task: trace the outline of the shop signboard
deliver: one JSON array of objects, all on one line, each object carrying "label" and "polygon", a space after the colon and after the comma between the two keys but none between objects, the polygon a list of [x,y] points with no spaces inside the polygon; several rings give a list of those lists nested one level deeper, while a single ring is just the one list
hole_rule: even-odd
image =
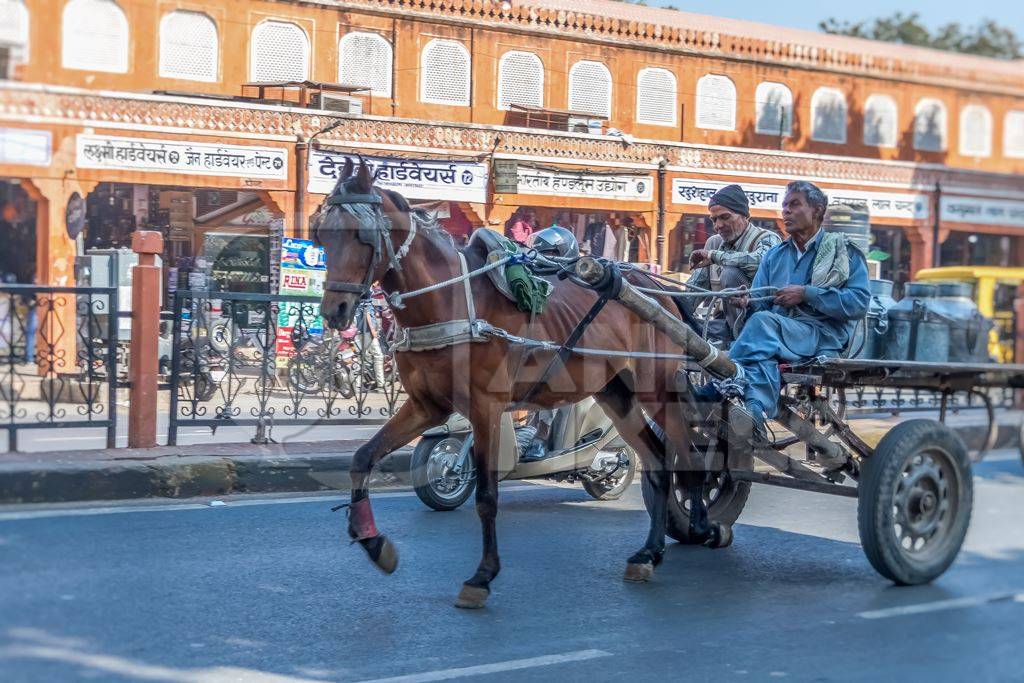
[{"label": "shop signboard", "polygon": [[[377,186],[399,192],[404,198],[417,200],[452,201],[476,203],[485,203],[487,198],[488,165],[483,163],[443,160],[414,160],[379,157],[364,157],[374,170]],[[333,189],[348,157],[355,163],[359,161],[355,155],[332,151],[316,150],[309,155],[307,190],[312,193],[329,194]]]},{"label": "shop signboard", "polygon": [[[929,195],[922,194],[874,192],[840,189],[822,188],[829,198],[830,205],[845,204],[867,210],[872,218],[898,218],[911,220],[928,218],[930,211]],[[676,178],[672,184],[672,203],[706,207],[713,194],[723,187],[735,183],[715,181],[695,180]],[[786,188],[782,185],[774,185],[750,183],[740,183],[746,193],[751,209],[780,211]]]},{"label": "shop signboard", "polygon": [[125,170],[219,176],[233,176],[251,179],[288,180],[287,150],[278,148],[190,142],[169,140],[78,134],[76,164],[80,168]]},{"label": "shop signboard", "polygon": [[323,330],[323,321],[320,315],[320,299],[323,294],[323,285],[326,278],[326,264],[324,250],[309,240],[288,238],[282,240],[279,293],[285,295],[310,297],[310,303],[290,302],[281,302],[278,314],[276,345],[276,367],[286,367],[288,360],[296,353],[292,341],[292,333],[302,320],[302,326],[311,334],[321,334]]},{"label": "shop signboard", "polygon": [[952,195],[943,195],[940,204],[941,209],[940,214],[941,220],[945,222],[1008,226],[1024,228],[1024,201],[1005,200],[985,198],[964,197]]},{"label": "shop signboard", "polygon": [[522,194],[565,196],[632,201],[650,201],[653,195],[653,181],[649,175],[614,174],[597,174],[580,171],[545,169],[519,165],[517,171],[517,193]]},{"label": "shop signboard", "polygon": [[52,136],[49,131],[7,128],[0,128],[0,164],[17,164],[37,166],[49,166],[51,159]]},{"label": "shop signboard", "polygon": [[505,159],[495,159],[493,162],[494,176],[493,174],[494,189],[495,193],[518,193],[518,161]]}]

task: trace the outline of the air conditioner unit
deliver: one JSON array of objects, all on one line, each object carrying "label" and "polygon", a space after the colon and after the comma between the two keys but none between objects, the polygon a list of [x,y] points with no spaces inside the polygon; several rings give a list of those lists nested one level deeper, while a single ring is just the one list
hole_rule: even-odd
[{"label": "air conditioner unit", "polygon": [[603,119],[596,119],[580,117],[568,117],[567,130],[570,132],[574,132],[594,134],[601,134],[603,125]]},{"label": "air conditioner unit", "polygon": [[315,108],[349,114],[363,114],[363,104],[361,99],[342,95],[323,93],[317,93],[312,96],[311,101],[311,105]]}]

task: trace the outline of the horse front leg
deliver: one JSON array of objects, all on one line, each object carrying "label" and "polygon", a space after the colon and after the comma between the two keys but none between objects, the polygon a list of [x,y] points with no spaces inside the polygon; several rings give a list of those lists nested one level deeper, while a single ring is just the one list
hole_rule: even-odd
[{"label": "horse front leg", "polygon": [[376,527],[368,492],[367,481],[374,466],[385,456],[406,444],[425,430],[440,424],[448,416],[446,411],[434,406],[427,405],[410,398],[401,407],[374,436],[355,452],[350,469],[352,487],[349,507],[348,536],[359,543],[376,566],[389,575],[398,567],[398,552],[394,546]]},{"label": "horse front leg", "polygon": [[484,606],[490,594],[490,584],[501,570],[496,535],[496,520],[498,497],[498,467],[502,410],[497,406],[491,406],[473,417],[472,422],[474,439],[473,454],[477,480],[476,495],[476,508],[480,519],[483,544],[482,558],[474,575],[464,583],[455,603],[456,608],[477,609]]}]

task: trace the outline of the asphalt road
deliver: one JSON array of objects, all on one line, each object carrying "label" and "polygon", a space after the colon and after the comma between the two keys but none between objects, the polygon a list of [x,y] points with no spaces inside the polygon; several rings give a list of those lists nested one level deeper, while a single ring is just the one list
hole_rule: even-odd
[{"label": "asphalt road", "polygon": [[471,506],[452,513],[428,512],[411,493],[381,493],[375,498],[378,523],[400,547],[402,563],[394,576],[380,575],[355,548],[338,540],[343,518],[328,511],[332,498],[236,498],[214,507],[206,502],[0,509],[0,678],[5,681],[304,681],[571,680],[910,680],[951,681],[1020,680],[1024,657],[1024,474],[1017,452],[997,453],[976,469],[976,512],[964,553],[950,571],[931,586],[896,589],[873,572],[857,543],[854,500],[757,487],[736,530],[736,544],[722,551],[673,545],[651,584],[623,584],[624,559],[641,544],[646,523],[636,487],[619,503],[593,503],[580,489],[533,485],[504,487],[498,528],[504,568],[487,609],[467,613],[451,607],[460,582],[471,574],[479,554],[478,524]]}]

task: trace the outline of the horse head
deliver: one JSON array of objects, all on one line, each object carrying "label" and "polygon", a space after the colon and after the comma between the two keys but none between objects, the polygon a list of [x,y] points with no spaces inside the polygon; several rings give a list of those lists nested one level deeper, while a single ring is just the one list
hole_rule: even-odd
[{"label": "horse head", "polygon": [[359,300],[368,297],[373,283],[382,279],[389,271],[401,269],[391,235],[393,229],[408,228],[408,216],[397,208],[387,193],[374,188],[374,176],[365,161],[360,156],[358,168],[348,159],[331,194],[325,199],[311,221],[311,231],[314,241],[325,249],[327,273],[321,307],[322,314],[330,327],[340,330],[350,326]]}]

